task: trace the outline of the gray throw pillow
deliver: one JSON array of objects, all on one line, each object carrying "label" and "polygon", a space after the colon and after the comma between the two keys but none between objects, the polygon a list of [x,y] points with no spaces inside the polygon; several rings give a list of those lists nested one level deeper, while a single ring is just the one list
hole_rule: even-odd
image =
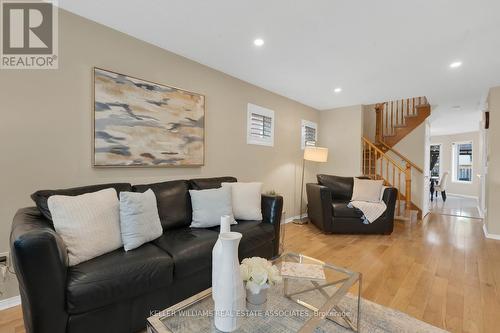
[{"label": "gray throw pillow", "polygon": [[232,193],[230,187],[222,187],[217,189],[197,190],[189,190],[192,204],[192,222],[190,227],[195,228],[206,228],[220,225],[221,216],[227,215],[231,216],[232,224],[235,224],[232,205]]},{"label": "gray throw pillow", "polygon": [[120,192],[120,219],[121,235],[125,250],[128,251],[136,248],[161,236],[163,232],[158,212],[156,197],[153,191],[150,189],[143,193],[133,192]]}]

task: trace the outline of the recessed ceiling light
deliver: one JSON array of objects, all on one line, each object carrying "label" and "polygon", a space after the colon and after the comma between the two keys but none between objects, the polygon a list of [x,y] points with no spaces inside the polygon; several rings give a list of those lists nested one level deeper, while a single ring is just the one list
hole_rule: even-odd
[{"label": "recessed ceiling light", "polygon": [[254,40],[254,44],[255,46],[259,46],[259,47],[264,45],[264,40],[260,38],[258,38]]},{"label": "recessed ceiling light", "polygon": [[335,88],[334,91],[335,93],[339,93],[342,92],[342,88],[338,87],[339,88]]},{"label": "recessed ceiling light", "polygon": [[460,61],[455,61],[457,62],[453,62],[448,66],[451,68],[457,68],[462,66],[462,62]]}]

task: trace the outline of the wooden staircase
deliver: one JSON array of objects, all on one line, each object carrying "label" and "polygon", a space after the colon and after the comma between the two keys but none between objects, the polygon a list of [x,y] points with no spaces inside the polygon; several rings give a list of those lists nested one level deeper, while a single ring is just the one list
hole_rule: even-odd
[{"label": "wooden staircase", "polygon": [[363,160],[362,171],[364,175],[372,179],[383,179],[386,185],[396,187],[398,191],[396,214],[399,219],[411,220],[422,217],[422,210],[412,202],[412,172],[424,173],[422,169],[396,150],[394,146],[421,124],[430,116],[431,108],[426,97],[414,97],[375,104],[376,120],[375,143],[364,137],[362,141],[363,151],[362,162]]},{"label": "wooden staircase", "polygon": [[[406,163],[402,165],[386,153],[390,148],[385,145],[378,145],[363,137],[362,142],[363,149],[362,152],[362,168],[363,176],[378,180],[380,179],[384,180],[384,185],[395,187],[398,191],[396,206],[396,219],[407,220],[422,219],[422,210],[414,204],[411,199],[412,173],[412,169],[419,168],[411,163]],[[382,148],[382,146],[387,147],[385,152]]]},{"label": "wooden staircase", "polygon": [[[383,142],[386,146],[391,147],[395,145],[418,126],[424,122],[431,112],[431,108],[426,97],[415,97],[376,104],[375,108],[376,114],[376,143]],[[383,146],[383,151],[387,148]]]}]

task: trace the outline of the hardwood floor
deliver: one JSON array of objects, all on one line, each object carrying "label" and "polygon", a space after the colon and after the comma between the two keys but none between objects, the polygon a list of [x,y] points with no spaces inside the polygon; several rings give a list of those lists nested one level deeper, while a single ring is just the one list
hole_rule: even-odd
[{"label": "hardwood floor", "polygon": [[22,316],[22,311],[19,305],[2,311],[0,311],[0,333],[25,333]]},{"label": "hardwood floor", "polygon": [[419,319],[452,332],[499,332],[500,318],[500,241],[485,239],[482,228],[482,220],[468,218],[431,214],[425,219],[412,224],[397,221],[394,233],[390,236],[323,235],[313,226],[287,225],[285,246],[287,251],[298,252],[363,273],[363,282],[362,297],[378,303],[399,310]]},{"label": "hardwood floor", "polygon": [[[499,332],[500,319],[500,241],[485,239],[482,229],[482,221],[477,219],[431,214],[423,221],[414,223],[396,222],[394,233],[390,236],[323,235],[312,225],[287,224],[285,247],[287,251],[300,252],[310,256],[358,271],[363,273],[363,285],[362,296],[372,301],[407,313],[419,319],[452,332]],[[0,333],[24,332],[20,308],[16,307],[0,312]]]}]

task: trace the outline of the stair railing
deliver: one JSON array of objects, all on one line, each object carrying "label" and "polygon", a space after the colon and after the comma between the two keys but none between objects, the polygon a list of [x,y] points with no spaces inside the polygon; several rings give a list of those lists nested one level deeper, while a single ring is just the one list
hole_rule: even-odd
[{"label": "stair railing", "polygon": [[418,166],[402,154],[398,151],[392,147],[388,146],[384,141],[379,141],[378,143],[384,147],[388,152],[389,150],[400,158],[406,164],[410,164],[412,168],[416,170],[421,173],[423,173],[423,169]]},{"label": "stair railing", "polygon": [[418,114],[418,108],[421,106],[428,105],[427,97],[418,97],[396,100],[376,104],[375,110],[377,114],[376,119],[376,135],[377,141],[382,140],[383,142],[383,137],[387,136],[391,136],[395,134],[395,128],[405,126],[405,121],[407,117],[416,117]]},{"label": "stair railing", "polygon": [[412,166],[408,163],[403,167],[368,139],[362,136],[362,150],[363,154],[362,159],[362,170],[364,175],[372,179],[383,179],[385,185],[394,187],[398,190],[397,203],[396,207],[398,216],[401,216],[401,207],[402,193],[404,190],[405,210],[408,211],[411,207],[411,172]]}]

